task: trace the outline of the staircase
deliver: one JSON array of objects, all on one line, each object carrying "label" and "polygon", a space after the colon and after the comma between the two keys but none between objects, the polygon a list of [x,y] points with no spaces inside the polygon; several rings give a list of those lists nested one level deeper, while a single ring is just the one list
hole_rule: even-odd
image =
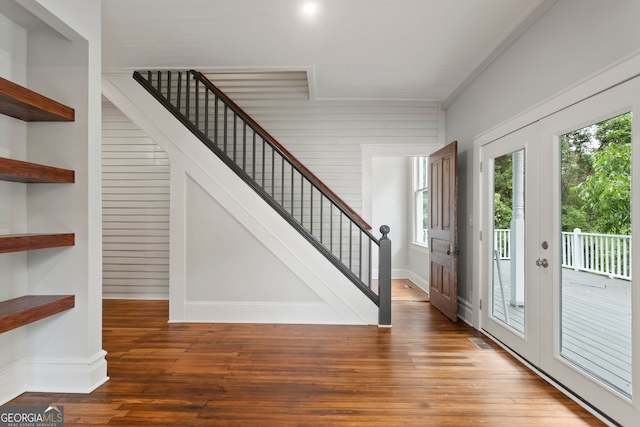
[{"label": "staircase", "polygon": [[[381,227],[382,236],[379,240],[370,233],[370,227],[365,221],[238,106],[202,74],[194,71],[147,71],[134,73],[134,78],[205,145],[216,155],[358,288],[365,295],[379,307],[379,325],[390,325],[391,307],[390,283],[391,271],[389,229],[385,226]],[[372,277],[372,258],[377,251],[379,258],[379,278]]]}]

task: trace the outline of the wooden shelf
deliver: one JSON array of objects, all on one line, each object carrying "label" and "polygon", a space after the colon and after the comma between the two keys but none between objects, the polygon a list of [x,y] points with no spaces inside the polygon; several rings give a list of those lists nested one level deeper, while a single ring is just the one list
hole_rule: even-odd
[{"label": "wooden shelf", "polygon": [[68,233],[66,234],[30,234],[10,235],[0,236],[0,254],[5,253],[51,248],[69,246],[73,246],[75,243],[75,233]]},{"label": "wooden shelf", "polygon": [[75,179],[75,175],[74,171],[11,159],[0,157],[0,180],[25,183],[74,183]]},{"label": "wooden shelf", "polygon": [[75,111],[71,108],[3,78],[0,78],[0,113],[28,122],[39,121],[75,121]]},{"label": "wooden shelf", "polygon": [[2,302],[0,302],[0,334],[8,331],[34,322],[72,308],[75,306],[75,296],[71,295],[29,295]]}]

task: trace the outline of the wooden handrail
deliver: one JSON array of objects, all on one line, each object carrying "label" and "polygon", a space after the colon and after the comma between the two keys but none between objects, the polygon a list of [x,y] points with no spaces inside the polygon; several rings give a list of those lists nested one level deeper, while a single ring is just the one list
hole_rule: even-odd
[{"label": "wooden handrail", "polygon": [[364,219],[325,184],[292,154],[285,148],[272,136],[254,120],[248,114],[213,83],[201,72],[192,71],[194,74],[199,76],[223,101],[226,104],[231,108],[250,126],[281,153],[286,158],[300,170],[310,180],[327,194],[356,220],[367,230],[373,229]]}]

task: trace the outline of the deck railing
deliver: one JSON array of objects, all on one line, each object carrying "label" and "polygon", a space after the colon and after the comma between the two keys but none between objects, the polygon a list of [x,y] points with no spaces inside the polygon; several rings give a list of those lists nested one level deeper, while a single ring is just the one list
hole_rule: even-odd
[{"label": "deck railing", "polygon": [[[201,73],[193,71],[149,71],[134,73],[134,78],[162,104],[212,151],[279,213],[380,308],[380,325],[390,325],[390,296],[391,258],[390,241],[387,236],[389,229],[385,226],[381,227],[382,236],[379,240],[369,232],[370,227],[361,218],[270,135]],[[372,258],[377,254],[379,262],[378,279],[372,277]]]},{"label": "deck railing", "polygon": [[[562,267],[580,271],[584,271],[607,276],[611,278],[617,278],[631,281],[632,274],[631,261],[632,248],[630,235],[615,235],[588,233],[582,233],[580,229],[576,229],[572,232],[562,232]],[[510,259],[510,229],[495,229],[494,234],[494,248],[501,259]]]}]

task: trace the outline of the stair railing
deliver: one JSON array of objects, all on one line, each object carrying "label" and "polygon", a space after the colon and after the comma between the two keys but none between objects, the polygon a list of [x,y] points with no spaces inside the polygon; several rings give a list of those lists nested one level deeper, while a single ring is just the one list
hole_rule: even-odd
[{"label": "stair railing", "polygon": [[[297,230],[339,270],[379,307],[379,325],[391,325],[391,243],[387,236],[389,229],[386,225],[379,228],[383,235],[379,240],[369,232],[370,226],[354,211],[226,95],[202,74],[194,71],[149,71],[134,73],[134,78],[226,164]],[[372,259],[377,250],[379,263],[378,281],[372,277]]]}]

